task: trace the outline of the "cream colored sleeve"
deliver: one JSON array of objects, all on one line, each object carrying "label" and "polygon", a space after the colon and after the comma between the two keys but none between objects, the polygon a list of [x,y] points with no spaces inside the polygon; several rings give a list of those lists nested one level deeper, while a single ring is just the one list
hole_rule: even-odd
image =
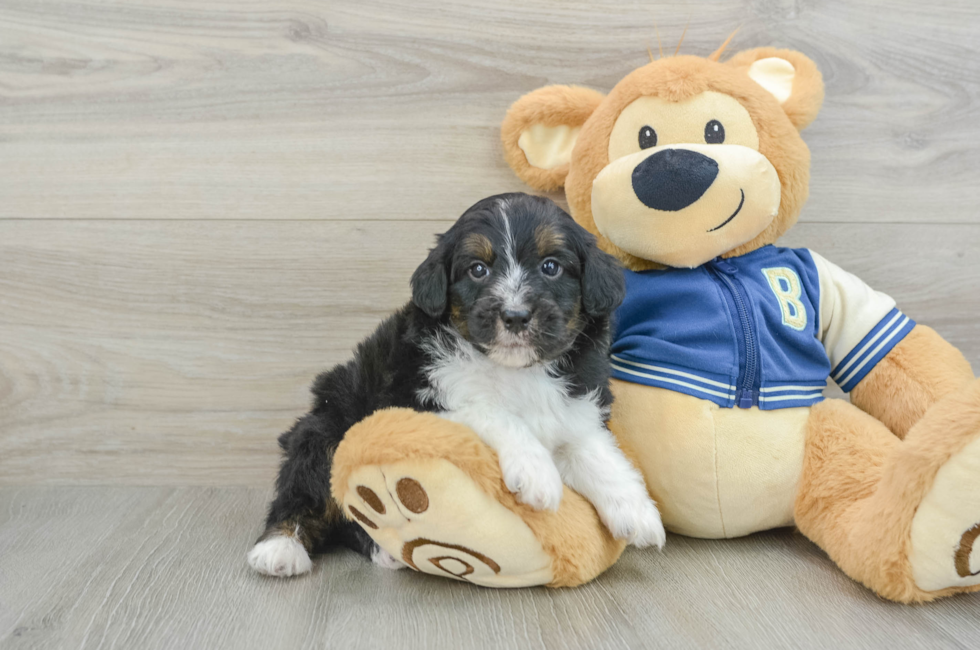
[{"label": "cream colored sleeve", "polygon": [[914,327],[914,322],[898,310],[895,302],[890,296],[874,290],[861,280],[814,252],[810,252],[818,272],[820,288],[820,339],[823,343],[831,364],[831,376],[845,391],[849,391]]}]

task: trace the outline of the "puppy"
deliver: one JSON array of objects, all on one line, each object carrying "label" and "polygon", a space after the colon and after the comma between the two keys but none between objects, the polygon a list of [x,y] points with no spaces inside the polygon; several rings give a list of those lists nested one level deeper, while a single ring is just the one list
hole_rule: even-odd
[{"label": "puppy", "polygon": [[519,193],[488,197],[473,206],[444,234],[412,277],[412,301],[388,319],[358,347],[352,360],[320,375],[313,384],[313,409],[278,440],[285,454],[264,533],[248,555],[248,563],[259,572],[283,577],[311,570],[310,554],[336,543],[350,547],[383,566],[400,569],[401,563],[377,546],[359,526],[344,519],[329,490],[333,454],[348,428],[374,411],[391,406],[434,412],[470,427],[497,452],[506,486],[523,502],[536,509],[558,510],[565,483],[591,501],[612,535],[638,546],[662,546],[666,538],[657,508],[648,495],[642,477],[621,452],[605,425],[612,399],[609,383],[610,316],[624,297],[624,276],[614,259],[597,248],[595,239],[550,200]]}]

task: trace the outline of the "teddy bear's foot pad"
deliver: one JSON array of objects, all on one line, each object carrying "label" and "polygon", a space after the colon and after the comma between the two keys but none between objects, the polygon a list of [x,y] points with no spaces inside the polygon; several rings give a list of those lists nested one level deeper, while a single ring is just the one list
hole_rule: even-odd
[{"label": "teddy bear's foot pad", "polygon": [[356,467],[350,474],[342,500],[342,506],[387,553],[414,570],[491,587],[519,587],[546,584],[553,580],[552,561],[529,527],[520,517],[484,492],[474,481],[455,465],[444,459],[426,459]]},{"label": "teddy bear's foot pad", "polygon": [[980,584],[980,509],[980,435],[973,441],[952,457],[939,469],[932,486],[920,504],[912,521],[910,562],[916,586],[928,592],[947,588],[968,587]]}]

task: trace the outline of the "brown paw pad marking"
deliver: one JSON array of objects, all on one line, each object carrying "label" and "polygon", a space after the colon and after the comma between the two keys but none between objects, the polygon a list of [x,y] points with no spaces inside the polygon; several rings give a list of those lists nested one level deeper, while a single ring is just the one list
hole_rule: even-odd
[{"label": "brown paw pad marking", "polygon": [[406,477],[399,480],[396,485],[396,492],[401,503],[410,511],[416,514],[420,514],[428,509],[429,501],[427,494],[419,482],[411,478]]},{"label": "brown paw pad marking", "polygon": [[379,514],[385,514],[386,509],[383,503],[376,493],[368,487],[362,485],[355,488],[358,494],[366,504]]},{"label": "brown paw pad marking", "polygon": [[419,570],[414,560],[413,555],[416,549],[425,546],[434,546],[457,552],[451,555],[428,558],[431,564],[442,571],[457,578],[463,579],[476,570],[470,561],[479,562],[491,569],[495,574],[499,574],[501,570],[500,565],[487,556],[464,546],[439,542],[423,538],[419,538],[405,544],[402,551],[402,560],[413,569]]},{"label": "brown paw pad marking", "polygon": [[447,573],[461,579],[475,571],[474,567],[470,564],[458,558],[451,556],[444,556],[429,559],[430,563]]},{"label": "brown paw pad marking", "polygon": [[354,517],[356,519],[362,524],[367,527],[372,529],[376,529],[379,527],[365,515],[358,510],[352,505],[348,505],[349,510]]},{"label": "brown paw pad marking", "polygon": [[980,571],[973,573],[970,569],[970,560],[976,539],[980,536],[980,522],[962,535],[959,546],[955,555],[955,566],[958,575],[964,578],[980,574]]},{"label": "brown paw pad marking", "polygon": [[[396,491],[398,499],[405,508],[416,515],[424,512],[429,508],[429,498],[424,489],[418,481],[408,477],[399,480],[396,485]],[[385,505],[377,494],[370,488],[363,485],[356,486],[356,491],[365,504],[377,513],[382,515],[386,513]],[[347,505],[352,516],[366,527],[376,530],[378,526],[369,517],[353,506]]]}]

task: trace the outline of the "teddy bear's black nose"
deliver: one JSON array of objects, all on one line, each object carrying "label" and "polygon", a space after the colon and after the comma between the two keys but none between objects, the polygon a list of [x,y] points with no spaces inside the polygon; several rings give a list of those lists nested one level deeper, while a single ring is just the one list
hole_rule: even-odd
[{"label": "teddy bear's black nose", "polygon": [[646,206],[657,210],[668,211],[678,211],[692,204],[699,199],[712,184],[718,173],[718,164],[712,158],[691,150],[670,148],[656,153],[643,160],[632,172],[632,185],[637,198]]}]

